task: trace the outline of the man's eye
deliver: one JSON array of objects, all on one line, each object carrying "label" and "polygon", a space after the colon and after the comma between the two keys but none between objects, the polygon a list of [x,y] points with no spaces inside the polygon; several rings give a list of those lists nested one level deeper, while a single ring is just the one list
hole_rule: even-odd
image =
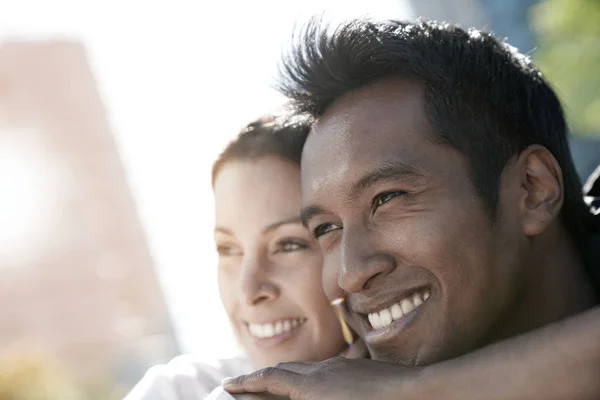
[{"label": "man's eye", "polygon": [[313,230],[313,236],[317,239],[322,236],[332,231],[340,228],[339,226],[332,224],[322,224],[318,226]]},{"label": "man's eye", "polygon": [[375,210],[379,207],[383,205],[395,197],[400,196],[405,194],[405,192],[401,191],[397,191],[393,192],[388,192],[380,194],[375,197],[373,201],[373,210]]}]

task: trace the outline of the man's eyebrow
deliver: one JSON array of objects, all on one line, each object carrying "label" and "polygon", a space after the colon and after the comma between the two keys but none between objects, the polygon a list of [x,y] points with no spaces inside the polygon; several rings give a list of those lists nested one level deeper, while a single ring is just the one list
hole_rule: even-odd
[{"label": "man's eyebrow", "polygon": [[311,205],[311,206],[304,207],[301,211],[301,215],[300,217],[303,224],[303,225],[307,227],[310,220],[311,219],[317,215],[325,213],[324,209],[320,207],[315,205]]},{"label": "man's eyebrow", "polygon": [[414,166],[400,162],[395,161],[393,162],[388,162],[362,176],[358,181],[353,184],[347,193],[348,197],[351,198],[355,197],[361,192],[373,186],[380,181],[387,181],[399,179],[404,179],[413,180],[418,178],[422,178],[424,174],[422,170]]},{"label": "man's eyebrow", "polygon": [[[395,161],[387,162],[370,172],[364,175],[355,183],[351,187],[347,193],[347,197],[355,197],[361,192],[381,181],[400,179],[414,180],[425,176],[423,170],[411,165]],[[301,220],[304,226],[308,226],[310,220],[318,215],[326,213],[325,209],[317,205],[311,205],[301,209]]]}]

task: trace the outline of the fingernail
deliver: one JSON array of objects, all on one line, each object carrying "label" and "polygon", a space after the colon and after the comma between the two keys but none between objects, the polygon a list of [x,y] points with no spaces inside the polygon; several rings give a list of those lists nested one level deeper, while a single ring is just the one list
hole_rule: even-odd
[{"label": "fingernail", "polygon": [[221,383],[221,386],[225,386],[233,382],[233,378],[229,377],[225,378],[224,378]]}]

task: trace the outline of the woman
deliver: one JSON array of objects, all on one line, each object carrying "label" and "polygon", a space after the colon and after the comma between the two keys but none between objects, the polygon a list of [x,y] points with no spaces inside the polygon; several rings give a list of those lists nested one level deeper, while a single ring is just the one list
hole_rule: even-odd
[{"label": "woman", "polygon": [[238,375],[286,361],[319,361],[338,355],[345,347],[339,324],[321,288],[321,255],[309,233],[302,225],[299,216],[301,196],[299,166],[302,148],[309,131],[309,124],[302,122],[293,123],[271,118],[252,122],[222,153],[213,168],[213,185],[215,204],[215,239],[219,256],[219,288],[222,301],[237,338],[245,350],[248,358],[222,360],[214,365],[198,363],[179,357],[167,365],[153,367],[125,400],[183,400],[202,399],[219,385],[223,378]]}]

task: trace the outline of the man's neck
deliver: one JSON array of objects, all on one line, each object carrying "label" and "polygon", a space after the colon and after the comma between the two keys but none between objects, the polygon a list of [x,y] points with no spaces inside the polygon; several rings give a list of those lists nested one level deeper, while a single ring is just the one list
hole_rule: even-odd
[{"label": "man's neck", "polygon": [[554,233],[532,245],[537,246],[532,253],[536,256],[531,261],[528,279],[523,292],[523,296],[516,309],[512,310],[512,317],[509,324],[504,325],[504,329],[497,330],[499,340],[520,334],[565,318],[597,305],[599,300],[593,284],[584,267],[581,255],[570,239],[562,229],[557,229]]}]

